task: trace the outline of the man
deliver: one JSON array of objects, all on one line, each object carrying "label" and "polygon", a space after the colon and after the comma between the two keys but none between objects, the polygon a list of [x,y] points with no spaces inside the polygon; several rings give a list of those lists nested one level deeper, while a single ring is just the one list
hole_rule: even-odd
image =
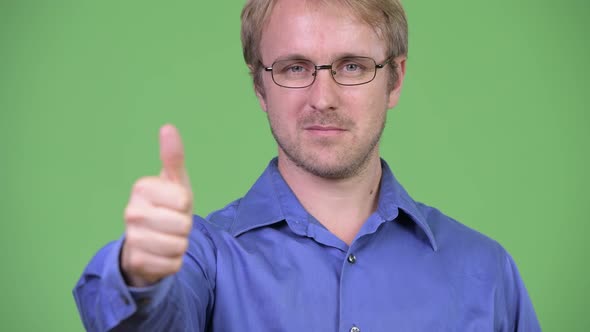
[{"label": "man", "polygon": [[388,110],[397,104],[404,79],[407,48],[407,28],[404,12],[397,0],[335,0],[331,1],[271,0],[250,0],[242,12],[242,37],[245,59],[252,73],[256,94],[278,144],[278,155],[244,197],[203,219],[192,215],[192,192],[183,161],[184,152],[178,131],[170,124],[160,130],[160,151],[163,167],[160,176],[140,178],[134,186],[125,214],[126,236],[100,250],[87,267],[73,292],[86,329],[95,331],[540,331],[534,310],[511,257],[499,244],[425,205],[413,201],[395,179],[386,163],[380,159],[378,145]]}]

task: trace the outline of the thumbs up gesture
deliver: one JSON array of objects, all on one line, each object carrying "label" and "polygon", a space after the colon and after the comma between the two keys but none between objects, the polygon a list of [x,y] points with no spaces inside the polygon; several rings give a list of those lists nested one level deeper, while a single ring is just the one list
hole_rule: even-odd
[{"label": "thumbs up gesture", "polygon": [[184,150],[178,130],[173,125],[165,125],[160,130],[160,156],[162,164],[160,176],[144,177],[135,182],[124,216],[126,226],[125,237],[120,258],[120,264],[123,275],[128,285],[136,287],[144,287],[155,283],[166,276],[174,274],[181,269],[184,254],[188,247],[188,238],[192,225],[192,216],[193,210],[191,185],[184,164]]}]

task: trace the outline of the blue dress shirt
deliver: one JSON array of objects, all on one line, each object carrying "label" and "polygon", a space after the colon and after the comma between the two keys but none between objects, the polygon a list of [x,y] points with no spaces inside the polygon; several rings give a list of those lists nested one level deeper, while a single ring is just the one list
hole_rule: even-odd
[{"label": "blue dress shirt", "polygon": [[331,233],[303,208],[280,174],[275,158],[246,195],[204,219],[195,216],[189,246],[181,271],[148,288],[133,288],[126,285],[120,272],[119,255],[123,239],[109,244],[100,250],[87,266],[73,292],[85,328],[90,331],[329,331],[353,332],[404,331],[541,331],[533,307],[512,258],[498,243],[450,218],[433,208],[414,201],[396,180],[384,160],[378,209],[366,220],[350,247]]}]

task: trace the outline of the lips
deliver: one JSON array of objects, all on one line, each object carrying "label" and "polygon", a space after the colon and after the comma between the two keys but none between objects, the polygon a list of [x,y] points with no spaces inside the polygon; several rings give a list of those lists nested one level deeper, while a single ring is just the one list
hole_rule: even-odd
[{"label": "lips", "polygon": [[334,126],[316,125],[312,125],[304,128],[304,129],[308,130],[317,131],[328,131],[326,132],[333,131],[345,131],[345,129]]},{"label": "lips", "polygon": [[312,125],[304,127],[306,133],[308,133],[312,137],[325,139],[328,138],[333,138],[340,137],[347,131],[342,128],[337,126],[325,125]]}]

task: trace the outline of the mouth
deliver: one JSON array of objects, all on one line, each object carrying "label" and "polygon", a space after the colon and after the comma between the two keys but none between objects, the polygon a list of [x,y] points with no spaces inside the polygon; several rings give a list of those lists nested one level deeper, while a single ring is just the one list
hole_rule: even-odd
[{"label": "mouth", "polygon": [[345,129],[338,127],[334,126],[316,125],[312,125],[304,128],[304,129],[309,130],[328,131],[345,131]]},{"label": "mouth", "polygon": [[342,128],[336,126],[322,125],[312,125],[310,126],[304,127],[305,131],[315,135],[326,136],[331,136],[341,134],[345,132],[346,132],[346,130]]}]

